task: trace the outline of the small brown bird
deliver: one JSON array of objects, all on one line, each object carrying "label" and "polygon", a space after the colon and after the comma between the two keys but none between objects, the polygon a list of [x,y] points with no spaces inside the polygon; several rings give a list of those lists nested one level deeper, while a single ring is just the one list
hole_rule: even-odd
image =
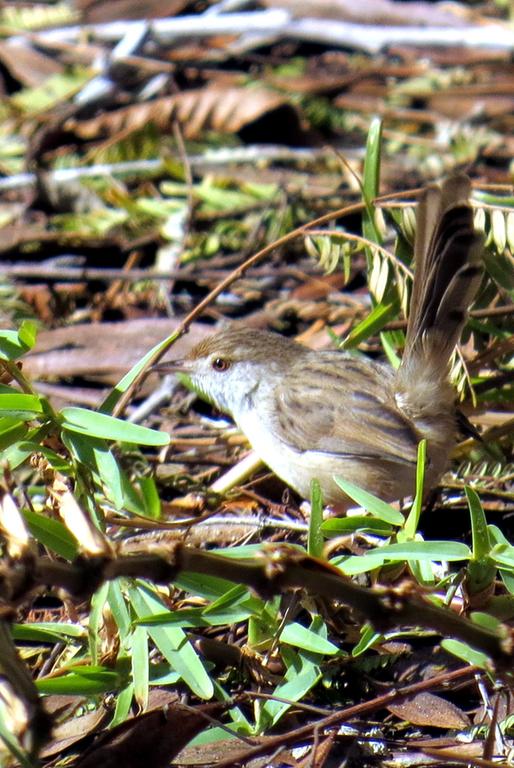
[{"label": "small brown bird", "polygon": [[319,479],[325,503],[341,509],[351,504],[334,480],[337,475],[388,501],[413,494],[418,444],[423,437],[427,439],[426,487],[435,484],[447,467],[449,456],[456,439],[457,428],[454,393],[448,379],[449,362],[480,281],[482,238],[474,229],[472,209],[469,204],[470,184],[468,177],[458,173],[441,185],[426,187],[418,207],[415,252],[415,275],[403,359],[398,371],[388,365],[337,351],[313,351],[277,334],[238,327],[225,329],[195,346],[184,360],[158,366],[159,370],[182,371],[190,377],[193,387],[234,419],[264,463],[304,498],[309,498],[311,478]]}]

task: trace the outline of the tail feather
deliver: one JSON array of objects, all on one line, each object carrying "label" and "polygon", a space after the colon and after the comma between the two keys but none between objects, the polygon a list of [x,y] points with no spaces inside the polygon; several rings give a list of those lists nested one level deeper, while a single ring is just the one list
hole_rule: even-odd
[{"label": "tail feather", "polygon": [[441,378],[446,377],[449,359],[458,340],[470,305],[478,289],[481,277],[480,257],[482,248],[482,237],[474,228],[472,208],[469,204],[470,182],[465,174],[455,174],[440,186],[430,186],[424,192],[418,208],[415,253],[415,275],[407,333],[404,366],[411,367],[416,358],[421,357],[427,365],[430,361],[441,371]]}]

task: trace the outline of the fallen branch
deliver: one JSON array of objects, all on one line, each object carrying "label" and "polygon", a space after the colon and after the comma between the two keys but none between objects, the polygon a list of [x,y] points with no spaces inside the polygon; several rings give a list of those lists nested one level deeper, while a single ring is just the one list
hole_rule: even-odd
[{"label": "fallen branch", "polygon": [[64,589],[74,596],[90,597],[103,582],[121,577],[142,578],[166,584],[175,580],[183,571],[225,578],[237,584],[244,584],[266,599],[293,589],[302,589],[313,595],[335,600],[350,607],[381,633],[408,627],[421,627],[435,631],[446,637],[456,638],[487,655],[502,672],[512,668],[512,635],[506,627],[495,633],[456,614],[450,609],[437,606],[410,585],[393,588],[376,587],[371,589],[355,584],[337,569],[322,561],[308,556],[289,546],[265,546],[254,559],[234,559],[188,547],[178,542],[165,548],[130,556],[82,556],[72,563],[59,562],[45,557],[29,558],[23,562],[3,560],[0,571],[0,597],[9,603],[25,599],[30,590],[46,585]]},{"label": "fallen branch", "polygon": [[[182,39],[204,38],[215,35],[243,35],[242,39],[232,45],[239,51],[245,47],[252,48],[263,34],[270,40],[286,38],[333,45],[375,53],[390,46],[399,45],[451,47],[510,51],[514,49],[514,33],[507,27],[499,24],[473,25],[454,27],[424,27],[359,24],[331,19],[306,18],[294,20],[284,8],[242,13],[230,13],[207,16],[203,14],[168,18],[154,20],[150,23],[138,21],[119,21],[103,24],[61,27],[31,35],[36,44],[49,46],[53,43],[75,44],[84,37],[99,42],[113,44],[147,24],[148,36],[162,45],[168,45]],[[27,37],[18,35],[9,39],[10,45],[23,44]]]}]

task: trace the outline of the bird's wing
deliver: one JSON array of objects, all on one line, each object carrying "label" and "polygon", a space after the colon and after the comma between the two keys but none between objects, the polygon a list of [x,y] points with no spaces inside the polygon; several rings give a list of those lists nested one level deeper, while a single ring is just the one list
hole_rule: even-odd
[{"label": "bird's wing", "polygon": [[271,394],[273,401],[270,411],[274,414],[273,429],[277,437],[296,451],[319,451],[341,456],[358,457],[365,459],[387,459],[394,462],[415,463],[417,459],[417,445],[420,439],[413,425],[396,406],[392,389],[393,371],[387,367],[338,352],[326,352],[313,355],[308,362],[292,368],[287,379],[275,388]]}]

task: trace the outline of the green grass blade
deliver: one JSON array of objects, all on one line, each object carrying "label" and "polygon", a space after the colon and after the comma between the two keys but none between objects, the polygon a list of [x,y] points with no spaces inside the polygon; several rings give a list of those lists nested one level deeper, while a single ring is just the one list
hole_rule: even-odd
[{"label": "green grass blade", "polygon": [[169,434],[121,420],[105,414],[76,407],[65,407],[61,412],[64,420],[62,425],[64,429],[84,435],[133,444],[160,447],[169,444]]},{"label": "green grass blade", "polygon": [[311,482],[311,513],[309,522],[308,541],[308,554],[314,557],[322,557],[323,553],[323,537],[321,531],[321,526],[323,522],[323,502],[321,490],[319,482],[314,478]]},{"label": "green grass blade", "polygon": [[385,522],[395,525],[403,525],[404,519],[402,513],[372,494],[362,489],[353,483],[335,475],[334,479],[337,484],[343,491],[346,494],[358,504],[368,510],[373,516]]}]

